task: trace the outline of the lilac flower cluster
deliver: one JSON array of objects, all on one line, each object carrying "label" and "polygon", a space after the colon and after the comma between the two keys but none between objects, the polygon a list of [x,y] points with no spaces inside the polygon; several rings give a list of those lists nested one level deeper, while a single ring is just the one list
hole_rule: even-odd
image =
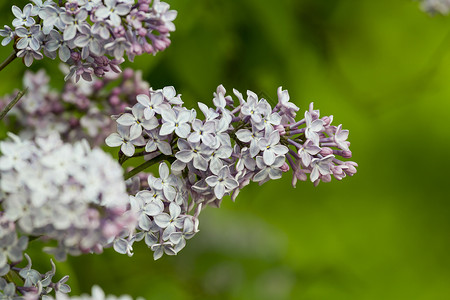
[{"label": "lilac flower cluster", "polygon": [[[205,205],[219,206],[224,196],[229,194],[234,201],[241,189],[252,181],[262,184],[271,179],[278,179],[292,167],[293,173],[293,186],[298,180],[307,181],[307,173],[316,186],[320,181],[329,182],[332,176],[339,180],[356,173],[356,162],[338,160],[337,155],[347,159],[352,156],[347,139],[349,132],[340,126],[331,126],[332,116],[320,117],[319,111],[310,106],[303,119],[296,121],[298,107],[292,103],[286,90],[278,89],[278,103],[273,109],[267,100],[259,98],[254,92],[248,91],[246,100],[237,90],[233,92],[240,102],[236,105],[223,86],[219,86],[214,94],[213,102],[215,109],[199,102],[204,119],[199,119],[195,110],[189,110],[182,106],[183,102],[172,86],[160,90],[150,90],[150,95],[138,95],[136,104],[129,111],[117,117],[117,131],[106,138],[107,146],[121,148],[120,155],[122,162],[131,157],[142,156],[148,160],[144,167],[163,160],[171,163],[170,169],[164,162],[159,167],[160,178],[148,176],[148,188],[137,193],[131,200],[132,205],[139,214],[138,233],[121,241],[120,252],[129,252],[134,241],[144,238],[147,245],[155,251],[154,258],[159,258],[164,252],[172,256],[184,247],[185,241],[198,231],[198,214]],[[195,209],[195,215],[188,214]]]},{"label": "lilac flower cluster", "polygon": [[432,14],[438,14],[447,15],[450,11],[450,0],[422,0],[421,5],[421,9],[426,12]]},{"label": "lilac flower cluster", "polygon": [[21,261],[23,256],[23,252],[27,247],[28,241],[28,237],[24,236],[18,238],[15,223],[5,218],[2,211],[0,214],[0,276],[6,275],[10,270],[10,263],[17,263]]},{"label": "lilac flower cluster", "polygon": [[[128,210],[128,196],[126,192],[122,168],[108,155],[99,149],[90,149],[87,142],[83,141],[72,144],[64,144],[56,134],[43,138],[37,138],[33,141],[23,140],[10,133],[11,141],[0,142],[0,202],[3,218],[16,223],[17,229],[26,235],[39,237],[58,241],[58,247],[45,250],[54,254],[58,260],[64,259],[67,252],[73,255],[94,252],[99,253],[124,231],[134,228],[136,223],[136,216]],[[23,248],[20,240],[16,247]],[[17,254],[17,249],[11,253]]]},{"label": "lilac flower cluster", "polygon": [[[91,295],[85,294],[84,294],[80,296],[73,296],[69,297],[68,295],[61,293],[56,293],[56,297],[55,298],[51,297],[46,298],[49,300],[55,300],[53,299],[60,300],[132,300],[132,297],[128,295],[122,295],[119,297],[117,297],[113,295],[108,295],[106,296],[103,290],[98,286],[94,285],[92,288]],[[138,300],[144,300],[143,298],[139,297],[135,299]]]},{"label": "lilac flower cluster", "polygon": [[[65,142],[73,142],[83,139],[89,140],[90,145],[99,146],[103,144],[106,137],[115,128],[115,122],[108,116],[123,112],[126,106],[135,101],[137,94],[148,93],[149,86],[147,82],[143,81],[140,72],[129,69],[125,69],[123,73],[114,77],[107,76],[100,79],[95,79],[91,82],[81,81],[77,83],[66,81],[62,89],[62,93],[52,88],[49,84],[50,79],[44,70],[34,73],[30,71],[26,72],[22,84],[29,89],[16,106],[10,111],[9,118],[4,119],[10,128],[20,131],[20,135],[31,138],[38,136],[44,137],[56,131]],[[14,98],[15,94],[0,97],[0,110]]]},{"label": "lilac flower cluster", "polygon": [[2,44],[4,46],[15,40],[14,46],[18,57],[23,57],[26,66],[30,66],[34,59],[42,59],[44,55],[52,59],[58,57],[64,62],[70,64],[70,71],[65,80],[74,77],[77,82],[81,77],[88,81],[92,80],[92,74],[100,77],[109,72],[120,72],[118,65],[124,61],[124,54],[132,61],[134,57],[146,53],[154,54],[167,48],[170,44],[170,32],[174,31],[175,27],[172,21],[176,18],[177,12],[171,9],[167,3],[156,0],[121,0],[74,0],[64,1],[64,6],[61,1],[45,0],[32,0],[33,4],[29,3],[22,9],[14,5],[12,11],[15,17],[12,23],[13,29],[5,25],[4,29],[0,30],[0,35],[4,37]]},{"label": "lilac flower cluster", "polygon": [[9,272],[20,278],[22,283],[18,284],[19,280],[11,280],[12,276],[4,276],[7,274],[1,274],[0,281],[0,299],[35,300],[48,298],[53,299],[49,294],[53,292],[58,296],[63,297],[67,297],[66,294],[70,292],[71,288],[66,283],[69,278],[67,275],[55,282],[53,278],[56,273],[56,269],[55,264],[51,260],[52,269],[49,271],[43,274],[32,268],[32,262],[29,256],[25,254],[26,259],[28,263],[25,267],[17,267],[21,260],[11,264],[11,269]]}]

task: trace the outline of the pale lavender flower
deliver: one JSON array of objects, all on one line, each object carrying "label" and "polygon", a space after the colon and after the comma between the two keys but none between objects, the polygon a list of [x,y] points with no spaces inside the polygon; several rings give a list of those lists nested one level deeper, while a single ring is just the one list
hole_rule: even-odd
[{"label": "pale lavender flower", "polygon": [[266,136],[258,141],[258,145],[261,151],[263,151],[263,157],[264,161],[268,166],[274,163],[276,156],[285,155],[288,151],[288,147],[279,144],[280,140],[280,136],[278,131],[274,130]]},{"label": "pale lavender flower", "polygon": [[61,20],[60,16],[62,12],[62,11],[59,7],[57,8],[49,4],[53,2],[46,1],[43,6],[39,10],[39,16],[43,21],[43,23],[42,30],[44,34],[49,34],[50,31],[54,29],[55,25],[57,27],[64,27],[63,23]]},{"label": "pale lavender flower", "polygon": [[239,140],[246,143],[250,143],[250,147],[249,148],[251,156],[251,157],[255,157],[260,151],[260,147],[258,146],[259,140],[263,138],[264,136],[264,132],[256,129],[256,127],[253,127],[251,131],[247,129],[241,129],[236,132],[236,135]]},{"label": "pale lavender flower", "polygon": [[40,32],[41,28],[40,25],[33,25],[28,31],[25,27],[20,27],[16,28],[16,35],[21,38],[17,43],[17,49],[24,49],[28,47],[35,51],[38,51],[41,46],[41,44],[40,37],[41,39]]},{"label": "pale lavender flower", "polygon": [[265,131],[273,129],[273,125],[274,126],[280,125],[282,119],[280,115],[276,112],[271,113],[273,112],[270,106],[266,101],[267,104],[266,108],[263,110],[262,115],[262,121],[259,123],[255,123],[255,127],[260,130],[264,129]]},{"label": "pale lavender flower", "polygon": [[212,175],[204,179],[209,186],[214,188],[214,194],[218,199],[222,199],[225,194],[235,189],[239,186],[239,183],[231,176],[230,171],[228,166],[223,166],[220,170],[217,175]]},{"label": "pale lavender flower", "polygon": [[34,59],[39,60],[43,59],[43,55],[41,53],[34,50],[29,47],[26,48],[21,50],[17,53],[17,57],[23,57],[24,64],[28,67],[32,64]]},{"label": "pale lavender flower", "polygon": [[233,150],[231,147],[225,145],[213,150],[209,157],[210,157],[209,167],[212,173],[217,175],[222,167],[223,167],[223,160],[231,157]]},{"label": "pale lavender flower", "polygon": [[60,33],[55,30],[51,30],[49,34],[50,34],[51,39],[45,44],[45,49],[50,52],[56,52],[58,49],[59,58],[60,56],[61,61],[66,62],[71,58],[71,53],[70,48],[68,42],[64,40]]},{"label": "pale lavender flower", "polygon": [[144,117],[144,107],[138,103],[132,107],[132,113],[126,113],[121,116],[117,119],[117,123],[123,126],[130,126],[130,136],[135,137],[139,137],[142,133],[143,129],[151,130],[159,126],[159,122],[156,118],[146,119]]},{"label": "pale lavender flower", "polygon": [[212,150],[203,144],[197,143],[190,143],[182,139],[178,139],[178,148],[181,150],[175,153],[175,157],[182,162],[186,164],[192,161],[195,168],[200,169],[198,170],[206,171],[208,167],[208,160],[206,159],[212,152]]},{"label": "pale lavender flower", "polygon": [[179,229],[183,228],[184,218],[183,216],[180,216],[181,212],[181,207],[174,202],[170,202],[169,209],[170,214],[164,213],[159,214],[154,217],[155,222],[160,228],[164,229],[162,237],[164,241],[168,241],[170,234],[176,231],[177,227]]},{"label": "pale lavender flower", "polygon": [[261,115],[263,112],[264,108],[264,104],[258,101],[258,98],[256,94],[250,91],[247,91],[248,98],[246,103],[242,106],[241,111],[242,114],[246,116],[250,116],[253,122],[258,123],[260,123],[262,119]]},{"label": "pale lavender flower", "polygon": [[188,124],[191,114],[191,112],[187,110],[175,111],[171,109],[168,109],[161,112],[162,119],[164,122],[161,127],[159,134],[162,135],[167,135],[175,132],[179,137],[183,138],[187,138],[190,131],[190,125]]},{"label": "pale lavender flower", "polygon": [[112,42],[108,43],[104,46],[105,49],[113,53],[114,57],[117,59],[123,57],[125,51],[126,51],[130,48],[131,44],[128,40],[123,37],[115,38]]},{"label": "pale lavender flower", "polygon": [[14,5],[12,7],[12,11],[15,17],[16,17],[13,21],[12,23],[14,27],[23,26],[31,27],[34,23],[35,25],[35,21],[31,16],[33,6],[30,2],[24,7],[23,11],[18,7]]},{"label": "pale lavender flower", "polygon": [[67,41],[74,39],[77,33],[78,32],[82,32],[81,28],[86,27],[88,27],[88,23],[84,20],[86,20],[88,16],[87,10],[81,9],[78,13],[74,14],[71,14],[67,12],[61,13],[60,17],[65,26],[63,33],[64,40]]},{"label": "pale lavender flower", "polygon": [[103,40],[107,40],[109,39],[111,35],[109,29],[109,24],[105,21],[98,21],[94,23],[94,24],[91,28],[92,33],[100,36]]},{"label": "pale lavender flower", "polygon": [[174,187],[176,185],[176,181],[174,176],[170,174],[170,171],[166,163],[161,163],[159,166],[159,172],[160,178],[158,178],[154,181],[153,186],[156,190],[162,190],[165,197],[169,202],[174,201],[176,195],[176,191]]},{"label": "pale lavender flower", "polygon": [[342,130],[342,124],[340,124],[337,128],[334,136],[334,140],[338,147],[344,150],[349,151],[348,142],[346,141],[348,137],[349,133],[349,131],[347,130]]},{"label": "pale lavender flower", "polygon": [[323,130],[323,121],[319,119],[312,121],[312,116],[310,112],[306,110],[305,114],[305,118],[306,124],[305,134],[306,138],[311,140],[312,141],[314,145],[318,146],[319,144],[319,137],[318,132],[319,132]]},{"label": "pale lavender flower", "polygon": [[286,122],[293,122],[295,121],[296,113],[299,109],[294,103],[290,102],[290,98],[289,94],[287,90],[282,90],[282,87],[280,86],[277,91],[278,98],[278,102],[277,107],[279,107],[281,112],[283,113],[282,119],[285,119]]},{"label": "pale lavender flower", "polygon": [[163,95],[161,92],[157,92],[150,95],[150,97],[144,94],[141,94],[136,97],[137,101],[144,107],[144,117],[148,120],[152,118],[155,114],[156,113],[161,114],[162,109],[170,109],[170,107],[167,103],[163,103]]},{"label": "pale lavender flower", "polygon": [[130,11],[130,6],[126,4],[120,3],[120,1],[114,0],[105,0],[104,2],[104,6],[101,6],[97,9],[95,13],[96,17],[100,18],[101,19],[107,19],[109,18],[112,23],[113,26],[119,26],[121,22],[121,21],[120,17],[125,15],[129,13]]},{"label": "pale lavender flower", "polygon": [[1,29],[0,32],[0,36],[3,36],[4,38],[2,41],[1,45],[4,46],[5,46],[11,42],[11,40],[13,40],[15,36],[15,32],[9,27],[10,26],[4,25],[4,29]]},{"label": "pale lavender flower", "polygon": [[101,0],[77,0],[79,1],[79,5],[84,7],[88,12],[92,11],[93,9],[99,7],[100,4],[102,3]]},{"label": "pale lavender flower", "polygon": [[150,131],[146,131],[149,137],[145,148],[145,151],[150,153],[151,152],[158,150],[162,153],[166,155],[171,155],[172,153],[172,149],[170,145],[166,140],[167,140],[167,136],[161,136],[158,134],[158,130],[154,130]]},{"label": "pale lavender flower", "polygon": [[303,164],[307,167],[311,164],[312,156],[317,154],[321,151],[320,147],[314,145],[312,141],[311,140],[307,140],[303,146],[302,146],[298,149],[298,153]]},{"label": "pale lavender flower", "polygon": [[[180,97],[176,93],[176,91],[174,87],[172,86],[167,86],[163,88],[162,91],[164,97],[170,104],[175,105],[179,105],[183,104],[183,103]],[[160,91],[155,91],[158,92]]]},{"label": "pale lavender flower", "polygon": [[173,249],[173,245],[174,246],[172,242],[166,241],[168,242],[163,242],[155,244],[154,243],[151,247],[151,250],[154,251],[153,258],[154,256],[154,260],[159,260],[157,259],[161,258],[164,253],[168,255],[175,255],[178,253]]},{"label": "pale lavender flower", "polygon": [[334,155],[328,155],[328,156],[321,158],[314,158],[311,163],[312,167],[311,177],[310,178],[312,182],[315,182],[319,177],[321,175],[323,176],[331,174],[331,170],[330,169],[331,163],[334,157]]},{"label": "pale lavender flower", "polygon": [[446,15],[450,12],[450,0],[422,0],[421,4],[421,8],[422,10],[431,14],[435,14],[437,13],[441,14]]},{"label": "pale lavender flower", "polygon": [[96,56],[101,56],[102,54],[102,46],[99,41],[98,37],[92,33],[90,28],[86,26],[87,27],[81,27],[80,30],[81,34],[80,34],[75,38],[74,43],[76,46],[81,48],[82,50],[81,55],[82,59],[86,59],[88,58],[90,54],[92,54]]},{"label": "pale lavender flower", "polygon": [[193,132],[189,135],[188,140],[190,142],[196,143],[201,141],[203,143],[207,146],[210,147],[214,147],[216,141],[214,135],[213,135],[215,131],[215,125],[213,121],[207,121],[204,123],[200,120],[197,119],[192,122],[192,126]]},{"label": "pale lavender flower", "polygon": [[192,218],[185,218],[184,221],[183,227],[183,231],[181,232],[174,232],[170,234],[169,239],[175,246],[174,249],[177,253],[183,249],[185,247],[186,243],[186,239],[190,239],[191,238],[195,235],[198,230],[195,228],[194,223],[191,219]]},{"label": "pale lavender flower", "polygon": [[131,135],[129,127],[117,125],[118,133],[113,133],[107,137],[105,141],[108,146],[112,147],[116,147],[120,146],[122,151],[125,155],[130,157],[134,155],[135,150],[135,146],[141,146],[145,145],[144,139],[139,134]]},{"label": "pale lavender flower", "polygon": [[260,171],[253,177],[253,181],[258,182],[261,184],[270,179],[274,180],[282,177],[282,173],[281,167],[284,165],[285,161],[285,157],[283,156],[277,156],[272,164],[268,165],[265,161],[261,156],[257,156],[256,159],[256,163]]}]

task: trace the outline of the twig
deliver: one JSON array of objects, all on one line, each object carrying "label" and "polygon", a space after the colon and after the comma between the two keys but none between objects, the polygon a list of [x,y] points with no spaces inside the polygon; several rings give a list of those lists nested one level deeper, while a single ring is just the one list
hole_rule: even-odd
[{"label": "twig", "polygon": [[142,171],[157,163],[162,161],[165,160],[172,162],[174,159],[174,157],[169,155],[159,155],[151,160],[147,161],[144,163],[135,168],[124,175],[124,179],[127,180]]},{"label": "twig", "polygon": [[0,71],[2,70],[16,58],[17,58],[17,52],[14,50],[0,65]]},{"label": "twig", "polygon": [[9,103],[8,104],[0,113],[0,121],[5,117],[7,113],[11,110],[24,95],[27,92],[28,88],[24,89],[26,90],[20,91],[19,91],[15,98]]}]

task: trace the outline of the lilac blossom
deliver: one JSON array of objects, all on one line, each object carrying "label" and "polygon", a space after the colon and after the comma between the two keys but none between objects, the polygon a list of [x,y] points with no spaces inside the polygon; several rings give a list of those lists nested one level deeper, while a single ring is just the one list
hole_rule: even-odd
[{"label": "lilac blossom", "polygon": [[225,193],[227,193],[237,188],[239,184],[238,183],[235,179],[231,177],[230,171],[228,166],[223,166],[220,170],[217,175],[212,175],[206,178],[205,180],[208,185],[214,188],[214,191],[215,195],[218,199],[222,199]]},{"label": "lilac blossom", "polygon": [[433,14],[438,14],[447,15],[450,11],[450,1],[448,0],[422,0],[420,5],[422,10],[428,13]]},{"label": "lilac blossom", "polygon": [[[236,107],[232,97],[227,95],[224,86],[219,86],[214,94],[213,103],[215,107],[211,108],[204,104],[198,104],[206,119],[197,118],[197,113],[182,106],[182,100],[173,87],[167,87],[156,91],[151,89],[145,94],[138,96],[139,105],[133,107],[145,116],[145,111],[155,121],[156,127],[151,130],[142,130],[141,136],[147,144],[145,148],[133,156],[144,156],[145,164],[161,161],[159,172],[160,178],[148,175],[148,192],[164,204],[164,209],[157,215],[151,216],[143,212],[143,204],[138,205],[142,221],[135,234],[135,241],[144,239],[154,252],[154,258],[158,259],[164,254],[173,255],[185,247],[186,240],[197,232],[199,211],[208,205],[218,207],[227,194],[234,200],[242,189],[252,181],[262,184],[268,181],[281,178],[283,174],[292,170],[292,183],[295,187],[297,180],[306,181],[308,177],[316,186],[320,181],[329,182],[333,176],[337,181],[355,174],[357,163],[338,160],[337,156],[347,159],[351,157],[351,153],[348,149],[348,131],[342,129],[342,125],[336,126],[331,125],[332,117],[319,118],[319,111],[314,109],[312,103],[305,113],[303,119],[295,120],[298,107],[291,103],[287,91],[278,90],[279,102],[273,109],[265,99],[259,99],[254,92],[248,91],[246,101],[236,89],[234,93],[240,102]],[[135,123],[123,123],[123,115],[131,119],[129,113],[124,113],[115,121],[130,130]],[[192,224],[187,219],[192,221],[196,229],[192,230]]]},{"label": "lilac blossom", "polygon": [[[94,0],[88,0],[70,1],[66,3],[52,1],[32,0],[33,4],[29,2],[22,10],[16,6],[11,7],[15,18],[12,22],[14,28],[6,26],[0,31],[0,35],[4,37],[2,44],[4,46],[10,43],[12,39],[17,38],[17,47],[20,51],[20,57],[25,57],[24,62],[29,67],[34,59],[41,59],[44,55],[52,59],[56,57],[55,50],[60,48],[60,59],[70,65],[71,72],[66,76],[66,80],[74,77],[76,81],[81,79],[92,80],[92,74],[101,77],[110,72],[120,72],[118,65],[123,61],[126,55],[131,62],[136,55],[147,53],[155,54],[170,46],[170,33],[174,31],[175,27],[172,22],[176,17],[176,11],[171,10],[169,5],[160,1],[124,1],[110,0],[106,1]],[[62,41],[66,43],[62,47]]]},{"label": "lilac blossom", "polygon": [[24,27],[20,27],[16,28],[16,35],[21,38],[18,42],[17,44],[17,48],[20,49],[24,49],[28,47],[35,51],[39,50],[40,46],[41,48],[40,41],[40,32],[41,28],[40,25],[34,25],[29,29],[31,30],[28,30]]},{"label": "lilac blossom", "polygon": [[268,166],[274,163],[276,156],[283,155],[288,152],[288,148],[283,145],[279,145],[280,139],[279,132],[276,130],[268,133],[266,132],[267,136],[259,140],[258,145],[261,151],[263,151],[263,157],[264,161]]},{"label": "lilac blossom", "polygon": [[24,7],[23,11],[18,7],[14,5],[12,7],[12,11],[13,13],[16,18],[12,21],[12,25],[15,27],[21,26],[25,26],[29,27],[36,23],[34,19],[31,16],[33,6],[30,2]]},{"label": "lilac blossom", "polygon": [[179,137],[183,138],[187,138],[190,130],[189,120],[191,115],[191,112],[187,110],[176,111],[172,109],[166,109],[161,112],[161,116],[163,121],[159,134],[162,135],[167,135],[175,132]]},{"label": "lilac blossom", "polygon": [[8,44],[14,39],[15,33],[9,26],[5,25],[4,24],[4,29],[1,29],[0,32],[0,36],[3,36],[4,38],[2,41],[1,45],[4,46],[5,46]]},{"label": "lilac blossom", "polygon": [[120,3],[119,1],[115,0],[105,0],[104,2],[104,6],[102,5],[98,6],[98,7],[95,13],[95,16],[101,19],[110,19],[112,25],[116,27],[120,25],[121,21],[120,17],[126,15],[130,10],[130,6],[126,4]]},{"label": "lilac blossom", "polygon": [[311,113],[308,111],[305,112],[305,117],[306,125],[305,134],[306,138],[311,140],[315,146],[319,144],[319,137],[318,132],[323,131],[323,121],[319,119],[313,120],[312,117]]},{"label": "lilac blossom", "polygon": [[113,133],[107,137],[105,141],[107,145],[111,147],[115,147],[120,146],[122,151],[125,155],[130,157],[134,155],[135,150],[135,146],[142,146],[146,144],[143,139],[140,135],[142,131],[138,131],[136,130],[133,132],[130,131],[130,128],[122,125],[118,125],[118,133]]},{"label": "lilac blossom", "polygon": [[[58,241],[58,248],[47,249],[60,260],[65,258],[66,252],[75,255],[91,251],[101,252],[103,248],[108,246],[110,240],[120,236],[124,230],[135,227],[136,221],[134,214],[127,211],[128,196],[127,196],[120,166],[110,157],[99,149],[91,149],[84,140],[73,145],[62,143],[57,133],[45,138],[37,138],[32,141],[24,141],[12,135],[14,141],[6,141],[0,142],[1,151],[6,153],[15,148],[21,153],[28,153],[20,158],[27,167],[16,169],[14,163],[0,170],[0,181],[13,177],[16,185],[14,189],[0,187],[0,203],[3,210],[0,215],[10,221],[16,222],[18,231],[34,236],[41,236]],[[35,284],[28,270],[26,275],[20,275],[30,280],[30,284]],[[1,157],[2,161],[6,161],[3,153]]]}]

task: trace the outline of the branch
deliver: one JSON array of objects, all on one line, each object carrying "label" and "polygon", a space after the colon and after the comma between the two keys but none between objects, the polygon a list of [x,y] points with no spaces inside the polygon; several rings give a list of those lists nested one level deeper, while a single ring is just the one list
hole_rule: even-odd
[{"label": "branch", "polygon": [[8,104],[0,113],[0,121],[5,117],[7,113],[11,110],[24,95],[27,92],[28,88],[24,89],[26,90],[20,91],[19,91],[15,98],[9,103]]},{"label": "branch", "polygon": [[2,70],[16,58],[17,58],[17,52],[14,50],[0,65],[0,71]]},{"label": "branch", "polygon": [[169,155],[159,155],[151,160],[147,161],[144,163],[135,168],[124,175],[124,179],[127,180],[142,171],[161,161],[166,160],[170,162],[172,162],[174,161],[174,157]]}]

